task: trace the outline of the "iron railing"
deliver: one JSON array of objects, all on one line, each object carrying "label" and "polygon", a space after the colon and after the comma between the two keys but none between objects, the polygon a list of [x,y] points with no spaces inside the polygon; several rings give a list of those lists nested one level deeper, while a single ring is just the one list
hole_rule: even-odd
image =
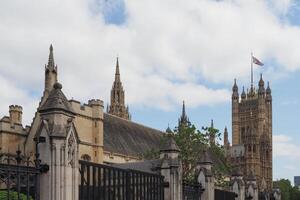
[{"label": "iron railing", "polygon": [[215,196],[215,200],[235,200],[237,196],[237,194],[233,192],[224,190],[216,189],[214,190]]},{"label": "iron railing", "polygon": [[94,200],[98,199],[105,200],[164,200],[164,180],[163,176],[151,173],[144,172],[130,169],[123,169],[101,164],[98,164],[85,161],[79,161],[80,165],[80,172],[81,180],[79,188],[79,200]]},{"label": "iron railing", "polygon": [[183,196],[182,194],[183,200],[197,200],[201,199],[201,196],[204,191],[204,189],[202,187],[201,183],[196,182],[192,183],[184,181],[183,182],[182,188],[183,190]]},{"label": "iron railing", "polygon": [[17,200],[39,200],[39,193],[38,176],[40,172],[40,169],[36,167],[36,163],[32,162],[29,158],[25,158],[24,156],[21,156],[21,151],[17,150],[16,155],[8,154],[4,154],[0,155],[0,199]]}]

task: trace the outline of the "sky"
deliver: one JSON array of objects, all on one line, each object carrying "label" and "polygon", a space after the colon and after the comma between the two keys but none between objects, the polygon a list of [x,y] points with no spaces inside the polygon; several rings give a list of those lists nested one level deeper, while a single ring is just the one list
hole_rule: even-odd
[{"label": "sky", "polygon": [[250,58],[251,52],[264,63],[263,67],[254,66],[254,80],[256,85],[261,72],[265,81],[270,81],[273,99],[273,179],[288,178],[293,182],[293,175],[300,175],[300,135],[298,126],[300,107],[300,57],[300,1],[296,0],[166,0],[48,0],[41,1],[33,0],[22,1],[11,0],[9,1],[0,1],[0,116],[8,115],[8,105],[18,104],[23,106],[23,123],[30,125],[42,94],[44,83],[44,66],[47,62],[50,43],[54,46],[55,61],[58,66],[58,78],[63,87],[63,91],[69,99],[73,98],[84,103],[93,98],[102,99],[107,105],[114,76],[116,57],[119,56],[121,77],[126,94],[126,102],[129,106],[133,121],[162,130],[166,129],[168,125],[174,129],[181,111],[182,101],[185,100],[189,118],[198,128],[209,125],[212,118],[216,127],[222,131],[226,125],[231,133],[231,89],[235,77],[241,91],[242,86],[248,87],[250,83]]}]

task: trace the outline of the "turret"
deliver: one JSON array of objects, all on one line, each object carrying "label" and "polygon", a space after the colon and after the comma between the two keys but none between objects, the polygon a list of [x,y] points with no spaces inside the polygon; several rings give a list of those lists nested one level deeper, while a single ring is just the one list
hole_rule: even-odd
[{"label": "turret", "polygon": [[243,91],[242,89],[241,97],[242,101],[246,99],[246,94],[244,89],[244,85],[243,87]]},{"label": "turret", "polygon": [[258,94],[260,97],[264,97],[265,93],[264,82],[262,76],[262,75],[261,73],[259,82],[258,86],[259,86],[258,90]]},{"label": "turret", "polygon": [[237,82],[236,84],[236,79],[234,79],[234,84],[232,90],[232,143],[233,145],[238,144],[240,143],[239,126],[239,96]]},{"label": "turret", "polygon": [[53,88],[54,85],[57,81],[57,66],[55,65],[53,51],[53,47],[51,43],[49,50],[50,50],[48,61],[48,63],[49,64],[45,65],[45,83],[44,94],[48,95]]},{"label": "turret", "polygon": [[269,84],[269,83],[268,81],[266,92],[266,100],[271,102],[272,100],[271,90]]},{"label": "turret", "polygon": [[10,105],[9,108],[9,116],[11,124],[22,124],[22,107],[18,105]]},{"label": "turret", "polygon": [[236,81],[236,79],[234,79],[234,84],[232,90],[232,100],[234,101],[238,101],[239,99],[238,87]]},{"label": "turret", "polygon": [[98,118],[102,118],[103,114],[103,101],[99,99],[92,99],[88,101],[88,105],[92,108],[93,117]]}]

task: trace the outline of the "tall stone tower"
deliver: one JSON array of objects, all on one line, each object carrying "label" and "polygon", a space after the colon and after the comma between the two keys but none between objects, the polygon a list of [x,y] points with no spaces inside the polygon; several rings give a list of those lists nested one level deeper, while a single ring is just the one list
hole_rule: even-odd
[{"label": "tall stone tower", "polygon": [[261,190],[271,191],[272,187],[272,98],[270,86],[268,84],[266,89],[261,75],[258,85],[258,89],[255,89],[252,83],[249,90],[245,91],[243,86],[241,96],[239,96],[238,87],[235,79],[232,91],[232,133],[231,162],[242,170],[244,177],[247,177],[251,172],[252,169],[257,179],[259,188]]},{"label": "tall stone tower", "polygon": [[107,112],[113,115],[129,120],[131,119],[131,117],[129,113],[129,109],[128,105],[126,108],[125,103],[125,94],[120,77],[119,62],[117,57],[116,67],[115,78],[112,88],[111,93],[110,105],[108,109],[107,107]]}]

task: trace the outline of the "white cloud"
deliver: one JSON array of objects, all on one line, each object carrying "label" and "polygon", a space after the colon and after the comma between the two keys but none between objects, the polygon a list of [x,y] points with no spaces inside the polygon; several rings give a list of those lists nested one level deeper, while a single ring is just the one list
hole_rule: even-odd
[{"label": "white cloud", "polygon": [[288,136],[284,135],[274,135],[273,138],[273,148],[274,146],[273,155],[276,157],[284,157],[289,158],[293,160],[299,160],[300,158],[300,149],[299,145],[295,144],[292,138]]},{"label": "white cloud", "polygon": [[[300,69],[300,61],[298,57],[300,53],[300,28],[282,23],[266,1],[260,1],[226,0],[222,1],[202,0],[178,1],[170,0],[161,1],[157,0],[125,1],[126,14],[127,18],[125,23],[120,26],[106,24],[101,12],[95,12],[96,8],[112,11],[120,2],[110,4],[96,3],[92,0],[88,1],[72,0],[49,0],[41,1],[29,0],[25,2],[12,0],[0,2],[0,75],[12,86],[11,90],[22,91],[25,97],[31,100],[30,92],[41,93],[43,86],[43,65],[47,60],[49,43],[54,43],[55,59],[59,69],[59,79],[63,84],[63,89],[68,97],[86,101],[90,98],[100,98],[107,101],[112,82],[116,55],[120,55],[121,74],[129,104],[154,107],[169,110],[185,98],[192,108],[201,105],[211,105],[228,101],[230,97],[229,88],[212,88],[201,83],[212,82],[230,84],[235,76],[243,80],[248,76],[250,51],[252,50],[261,60],[275,59],[280,67],[270,71],[274,74],[284,71],[292,71]],[[12,99],[18,98],[17,94],[10,94]],[[2,105],[6,107],[10,102],[5,101]],[[283,5],[288,7],[289,2]]]}]

